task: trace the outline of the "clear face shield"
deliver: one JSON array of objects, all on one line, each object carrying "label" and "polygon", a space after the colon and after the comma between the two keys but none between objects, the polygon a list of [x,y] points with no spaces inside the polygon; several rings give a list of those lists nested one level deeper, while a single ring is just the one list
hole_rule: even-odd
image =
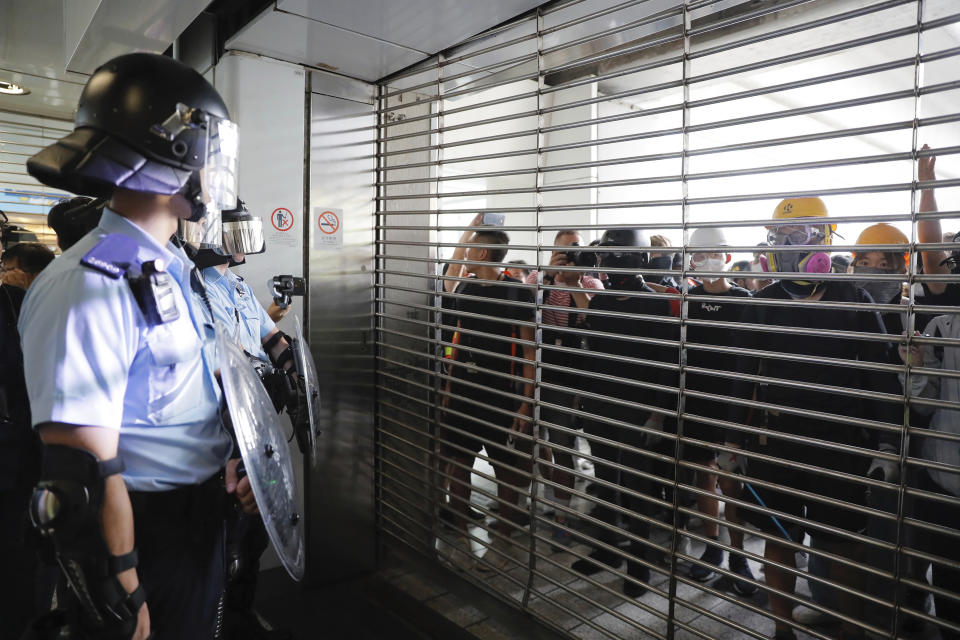
[{"label": "clear face shield", "polygon": [[200,172],[200,180],[204,201],[208,206],[221,212],[237,208],[237,189],[238,145],[239,137],[237,124],[227,120],[208,116],[206,128],[206,155],[204,167]]},{"label": "clear face shield", "polygon": [[154,134],[176,143],[178,137],[186,132],[200,129],[204,138],[203,153],[204,163],[203,168],[193,174],[180,192],[190,205],[192,214],[189,219],[179,221],[179,234],[182,240],[199,248],[217,248],[221,246],[223,232],[221,218],[221,211],[237,208],[237,181],[239,129],[236,123],[179,103],[177,110],[162,123],[155,125],[152,130]]}]

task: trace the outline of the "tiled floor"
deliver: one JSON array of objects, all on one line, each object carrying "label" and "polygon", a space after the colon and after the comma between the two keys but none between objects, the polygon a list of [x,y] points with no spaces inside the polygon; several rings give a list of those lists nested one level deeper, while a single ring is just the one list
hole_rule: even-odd
[{"label": "tiled floor", "polygon": [[[526,608],[534,616],[549,623],[560,637],[619,639],[663,637],[667,631],[668,599],[652,591],[633,601],[622,594],[622,579],[607,570],[586,579],[568,568],[577,557],[567,551],[554,552],[546,542],[538,541],[536,550],[547,559],[538,559]],[[760,611],[744,606],[727,587],[729,580],[722,577],[707,584],[724,595],[716,595],[694,585],[677,581],[674,618],[710,638],[727,639],[750,637],[739,629],[722,621],[729,621],[764,636],[773,636],[774,623],[764,615],[766,597],[762,592],[746,601]],[[463,627],[477,638],[523,638],[503,620],[489,615],[461,597],[422,583],[422,577],[397,568],[391,582],[413,594],[434,610]],[[527,588],[527,553],[518,553],[518,562],[506,575],[472,570],[460,573],[469,581],[483,586],[519,607]],[[670,587],[667,575],[654,573],[651,586],[666,593]],[[747,535],[746,550],[762,555],[762,539]],[[471,526],[470,533],[478,539],[489,540],[488,532],[481,526]],[[491,482],[475,475],[473,482],[491,493],[495,490]],[[674,638],[699,638],[697,634],[677,626]],[[829,637],[837,636],[838,626],[820,626],[817,631]],[[490,508],[489,499],[474,491],[474,502],[479,506]],[[809,590],[805,580],[799,579],[797,593],[809,599]],[[703,545],[693,540],[689,552],[696,558],[703,551]],[[654,541],[667,545],[667,532],[653,534]],[[937,638],[937,632],[929,628],[915,638]],[[584,501],[574,498],[572,506],[581,511],[587,510]],[[762,577],[761,565],[751,560],[751,567],[758,578]],[[485,549],[479,542],[473,541],[474,555],[481,555]],[[477,469],[491,475],[492,469],[478,461]],[[574,549],[586,554],[589,550],[585,545],[575,545]],[[526,547],[529,537],[522,535],[516,539]],[[808,640],[814,636],[798,633],[799,640]],[[681,564],[678,572],[685,576],[688,567]],[[709,611],[711,616],[685,604]],[[695,522],[690,525],[693,531],[700,530]]]}]

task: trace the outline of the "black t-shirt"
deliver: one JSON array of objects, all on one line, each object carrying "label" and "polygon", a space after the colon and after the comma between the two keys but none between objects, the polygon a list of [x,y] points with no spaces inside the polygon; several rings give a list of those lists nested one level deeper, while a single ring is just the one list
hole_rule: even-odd
[{"label": "black t-shirt", "polygon": [[[812,356],[815,360],[809,362],[778,358],[775,354],[768,357],[741,356],[737,357],[737,370],[743,373],[763,375],[795,382],[829,385],[844,389],[852,388],[900,394],[897,377],[891,373],[867,370],[851,365],[831,365],[815,361],[817,357],[885,363],[889,361],[890,343],[837,336],[836,331],[886,333],[878,312],[820,308],[815,305],[803,306],[769,306],[751,305],[746,307],[741,319],[742,323],[818,329],[822,331],[815,335],[798,335],[789,333],[734,330],[734,345],[743,348]],[[834,393],[808,388],[772,384],[766,385],[765,401],[776,404],[844,415],[870,418],[897,424],[903,419],[901,404],[857,399],[841,393]],[[825,289],[821,302],[852,302],[867,303],[871,300],[864,290],[847,282],[828,282],[823,285]],[[758,299],[790,300],[791,298],[778,281],[754,295]],[[755,385],[749,381],[737,380],[734,386],[737,397],[750,398]],[[748,411],[746,407],[730,404],[731,421],[744,423]]]},{"label": "black t-shirt", "polygon": [[[587,321],[589,330],[611,334],[602,336],[589,335],[588,342],[590,351],[634,358],[679,364],[679,353],[676,345],[661,345],[632,341],[621,336],[677,341],[679,336],[679,328],[676,322],[664,322],[642,317],[647,316],[670,318],[671,313],[668,299],[629,297],[621,300],[617,296],[598,293],[591,299],[589,310],[615,312],[630,316],[610,316],[589,313]],[[677,369],[668,369],[635,362],[626,362],[586,356],[584,360],[586,369],[599,374],[658,384],[676,388],[678,376]],[[663,408],[675,409],[676,393],[651,391],[627,384],[614,382],[599,376],[591,376],[589,386],[594,392],[618,398],[654,404]],[[654,293],[645,284],[640,291]]]},{"label": "black t-shirt", "polygon": [[[714,294],[706,291],[701,284],[689,291],[688,317],[693,320],[706,320],[722,322],[739,322],[743,314],[746,305],[736,301],[752,296],[748,290],[735,286],[725,293]],[[725,371],[736,371],[736,358],[730,353],[723,353],[687,347],[687,366]],[[733,345],[733,331],[727,326],[707,326],[691,324],[687,329],[687,343],[729,347]],[[729,395],[733,383],[733,379],[691,372],[686,376],[685,387],[690,389],[719,394]],[[693,298],[697,296],[728,297],[730,302],[699,301]],[[701,404],[702,399],[690,397],[687,401],[688,411],[691,406]]]},{"label": "black t-shirt", "polygon": [[[946,284],[945,291],[940,294],[935,294],[929,291],[928,283],[922,283],[923,289],[923,295],[917,298],[916,303],[918,304],[942,306],[960,306],[960,282],[950,282]],[[960,274],[956,277],[960,280]]]},{"label": "black t-shirt", "polygon": [[[535,317],[533,293],[527,288],[504,286],[504,283],[519,284],[519,280],[504,275],[499,281],[479,280],[461,283],[456,291],[459,297],[455,298],[454,315],[460,326],[460,334],[457,360],[461,362],[473,362],[481,367],[503,373],[510,373],[511,361],[490,354],[522,357],[522,350],[518,347],[514,348],[513,339],[519,338],[519,331],[515,323],[519,321],[533,321]],[[463,377],[463,367],[454,367],[454,376]]]}]

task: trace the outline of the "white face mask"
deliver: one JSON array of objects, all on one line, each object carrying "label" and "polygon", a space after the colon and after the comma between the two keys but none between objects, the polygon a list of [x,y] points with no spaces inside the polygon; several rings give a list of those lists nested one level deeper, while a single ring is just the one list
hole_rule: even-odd
[{"label": "white face mask", "polygon": [[[717,272],[723,271],[725,262],[722,258],[705,258],[698,262],[694,262],[693,265],[695,271]],[[711,276],[709,277],[703,277],[702,280],[709,282],[714,282],[722,278],[721,277]]]}]

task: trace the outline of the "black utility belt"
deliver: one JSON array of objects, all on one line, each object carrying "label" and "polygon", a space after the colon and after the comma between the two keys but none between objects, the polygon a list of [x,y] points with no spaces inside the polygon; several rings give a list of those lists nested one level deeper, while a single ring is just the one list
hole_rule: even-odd
[{"label": "black utility belt", "polygon": [[204,520],[222,518],[226,511],[228,495],[225,490],[223,469],[200,484],[188,485],[165,491],[129,491],[132,506],[137,518],[144,517],[161,520],[174,519]]}]

